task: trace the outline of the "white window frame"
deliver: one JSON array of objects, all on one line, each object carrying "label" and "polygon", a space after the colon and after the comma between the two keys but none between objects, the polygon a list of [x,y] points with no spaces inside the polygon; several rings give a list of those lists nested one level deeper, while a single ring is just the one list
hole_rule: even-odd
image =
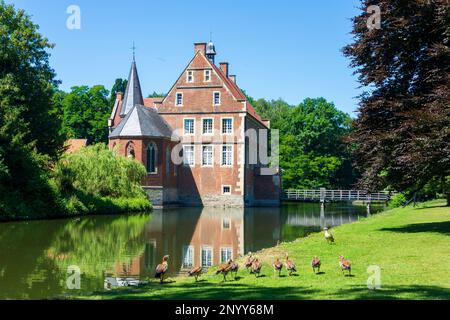
[{"label": "white window frame", "polygon": [[[233,259],[233,248],[231,247],[220,247],[220,263],[224,263],[230,261],[228,260]],[[222,253],[226,251],[227,252],[227,256],[225,260],[222,259]],[[228,255],[229,252],[229,257]]]},{"label": "white window frame", "polygon": [[[183,132],[185,136],[194,136],[196,131],[195,128],[195,118],[183,118]],[[186,120],[192,120],[193,122],[193,132],[191,133],[186,133]]]},{"label": "white window frame", "polygon": [[[214,133],[214,118],[208,117],[204,118],[202,118],[202,135],[213,135]],[[204,121],[207,120],[211,120],[211,132],[209,133],[205,133],[204,130]]]},{"label": "white window frame", "polygon": [[[184,94],[181,92],[176,92],[175,103],[176,106],[178,107],[182,107],[184,103]],[[178,104],[178,95],[181,95],[181,104]]]},{"label": "white window frame", "polygon": [[[222,195],[231,195],[232,191],[231,185],[222,185]],[[226,193],[224,190],[224,188],[225,188],[228,187],[230,191]]]},{"label": "white window frame", "polygon": [[[210,144],[204,144],[206,145],[202,145],[201,163],[202,167],[212,167],[214,164],[214,145]],[[211,163],[209,164],[204,164],[204,148],[206,147],[210,147],[211,149]]]},{"label": "white window frame", "polygon": [[[186,78],[186,82],[189,83],[193,83],[194,81],[194,74],[193,70],[187,70]],[[189,77],[191,77],[191,80],[189,80]]]},{"label": "white window frame", "polygon": [[[211,77],[212,73],[210,69],[206,69],[205,71],[204,69],[204,82],[211,82]],[[209,78],[207,81],[207,73]]]},{"label": "white window frame", "polygon": [[[221,92],[219,91],[214,91],[213,94],[213,105],[216,106],[220,106],[221,104]],[[216,104],[216,98],[215,100],[216,94],[219,94],[219,103]]]},{"label": "white window frame", "polygon": [[[194,246],[190,245],[184,245],[183,247],[182,266],[184,269],[191,268],[194,266],[195,262],[195,250]],[[190,254],[191,260],[191,265],[185,264],[186,261],[185,260],[187,256],[188,251],[191,251],[191,256]]]},{"label": "white window frame", "polygon": [[[221,120],[220,131],[221,129],[221,135],[231,135],[233,134],[234,124],[234,118],[230,117],[222,117]],[[224,120],[231,120],[231,132],[228,132],[224,133],[223,130],[224,129],[223,124]]]},{"label": "white window frame", "polygon": [[[214,263],[213,259],[214,257],[214,251],[212,246],[206,245],[202,245],[200,252],[200,256],[201,266],[204,267],[210,267],[215,264]],[[210,264],[204,264],[203,257],[203,250],[211,252],[210,253]]]},{"label": "white window frame", "polygon": [[[221,229],[224,230],[230,230],[231,228],[231,219],[227,217],[226,217],[222,219],[222,224]],[[225,222],[227,222],[228,227],[225,227]],[[231,191],[231,188],[230,189]],[[222,190],[223,192],[223,189]]]},{"label": "white window frame", "polygon": [[[221,167],[232,167],[234,163],[234,145],[232,144],[222,144],[221,146],[220,161]],[[223,159],[224,147],[231,147],[231,164],[225,164],[223,163]]]},{"label": "white window frame", "polygon": [[[195,145],[189,144],[191,145],[183,145],[183,165],[186,166],[195,166]],[[188,147],[192,147],[193,152],[192,163],[188,163],[185,161],[186,153],[186,148]]]}]

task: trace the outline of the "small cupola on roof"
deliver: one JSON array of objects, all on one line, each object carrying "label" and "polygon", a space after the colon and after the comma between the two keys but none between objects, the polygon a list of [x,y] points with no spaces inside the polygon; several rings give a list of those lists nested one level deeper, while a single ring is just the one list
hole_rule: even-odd
[{"label": "small cupola on roof", "polygon": [[122,105],[120,116],[125,117],[132,108],[136,105],[144,105],[144,102],[143,98],[139,79],[135,59],[134,61],[134,57],[133,60],[130,71],[127,85],[123,100]]},{"label": "small cupola on roof", "polygon": [[214,63],[216,53],[214,44],[211,40],[207,45],[206,50],[206,55],[209,60],[213,63]]}]

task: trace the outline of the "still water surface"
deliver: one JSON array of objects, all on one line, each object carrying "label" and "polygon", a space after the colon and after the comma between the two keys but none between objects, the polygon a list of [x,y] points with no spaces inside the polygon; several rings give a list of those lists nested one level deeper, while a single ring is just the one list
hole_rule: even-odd
[{"label": "still water surface", "polygon": [[[346,203],[328,204],[323,213],[318,203],[288,203],[279,208],[249,208],[245,209],[233,208],[222,209],[212,208],[183,208],[167,210],[157,210],[149,215],[117,216],[96,216],[71,219],[5,223],[0,223],[0,299],[36,299],[60,297],[73,294],[84,294],[104,289],[105,279],[115,279],[119,277],[146,279],[153,276],[155,267],[160,262],[163,255],[167,254],[171,256],[169,267],[172,276],[185,273],[193,266],[202,265],[206,267],[218,264],[225,260],[275,245],[279,242],[293,240],[319,230],[324,226],[334,226],[355,221],[385,209],[381,206],[372,206],[370,214],[364,206],[357,206]],[[69,266],[79,266],[81,273],[80,290],[69,290],[66,283]]]}]

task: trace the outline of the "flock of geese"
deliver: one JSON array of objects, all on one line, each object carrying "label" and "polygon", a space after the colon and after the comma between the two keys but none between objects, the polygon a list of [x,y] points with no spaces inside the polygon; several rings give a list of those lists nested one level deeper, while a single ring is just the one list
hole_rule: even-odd
[{"label": "flock of geese", "polygon": [[[297,272],[296,264],[291,260],[286,252],[284,264],[278,257],[272,264],[274,271],[280,278],[283,267],[287,270],[289,276]],[[223,281],[227,281],[227,275],[230,274],[236,279],[237,273],[239,269],[239,264],[230,259],[225,263],[219,266],[215,273],[223,275]],[[249,252],[245,261],[244,266],[246,270],[258,277],[260,276],[262,265],[261,261],[250,252]],[[168,270],[168,265],[169,255],[165,255],[163,260],[156,268],[155,278],[160,279],[160,282],[163,283]],[[339,258],[339,266],[343,274],[346,270],[350,276],[351,274],[351,262],[341,255]],[[196,283],[204,271],[204,268],[200,267],[195,267],[189,271],[188,275],[195,278]],[[320,273],[321,261],[317,256],[314,256],[311,261],[311,266],[315,274]],[[328,244],[331,244],[335,242],[334,237],[328,228],[324,228],[324,237]]]}]

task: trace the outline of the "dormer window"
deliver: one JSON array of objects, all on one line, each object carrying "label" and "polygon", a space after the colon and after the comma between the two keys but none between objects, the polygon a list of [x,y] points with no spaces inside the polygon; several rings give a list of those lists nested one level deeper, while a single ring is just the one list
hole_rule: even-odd
[{"label": "dormer window", "polygon": [[216,106],[221,104],[221,96],[220,92],[214,92],[214,96],[213,101],[214,105]]},{"label": "dormer window", "polygon": [[204,73],[204,81],[206,82],[210,82],[211,80],[211,70],[205,70]]},{"label": "dormer window", "polygon": [[183,106],[183,94],[181,93],[177,93],[176,96],[176,105],[179,106]]},{"label": "dormer window", "polygon": [[193,71],[188,71],[187,74],[187,82],[190,83],[194,82],[194,80]]}]

